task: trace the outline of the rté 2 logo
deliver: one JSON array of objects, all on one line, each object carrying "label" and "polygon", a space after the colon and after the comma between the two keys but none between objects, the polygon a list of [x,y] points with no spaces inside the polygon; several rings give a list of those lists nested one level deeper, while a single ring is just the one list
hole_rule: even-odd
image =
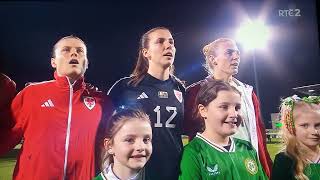
[{"label": "rt\u00e9 2 logo", "polygon": [[300,9],[281,9],[283,10],[279,10],[279,16],[285,16],[283,17],[292,16],[297,16],[295,17],[301,16]]}]

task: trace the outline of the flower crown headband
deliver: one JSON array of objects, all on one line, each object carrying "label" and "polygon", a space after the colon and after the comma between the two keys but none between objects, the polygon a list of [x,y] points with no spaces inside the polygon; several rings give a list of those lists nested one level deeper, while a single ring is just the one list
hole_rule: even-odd
[{"label": "flower crown headband", "polygon": [[292,95],[294,96],[291,96],[281,100],[280,112],[279,116],[280,115],[282,125],[284,124],[289,133],[295,135],[295,125],[293,117],[293,112],[295,105],[296,102],[304,102],[310,104],[319,104],[320,102],[320,96],[310,96],[301,98],[296,95]]}]

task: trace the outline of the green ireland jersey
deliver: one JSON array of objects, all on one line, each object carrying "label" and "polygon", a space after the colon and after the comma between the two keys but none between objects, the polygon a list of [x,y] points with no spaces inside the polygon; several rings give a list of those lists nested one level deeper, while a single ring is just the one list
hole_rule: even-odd
[{"label": "green ireland jersey", "polygon": [[250,180],[266,180],[268,179],[264,172],[260,163],[257,157],[256,152],[250,143],[246,141],[235,138],[231,138],[231,144],[229,150],[225,149],[225,148],[210,141],[198,133],[196,137],[185,147],[182,158],[180,166],[181,170],[179,180],[243,180],[241,179]]},{"label": "green ireland jersey", "polygon": [[[296,162],[288,154],[284,152],[279,152],[275,157],[274,163],[273,166],[271,179],[274,180],[296,180],[295,175]],[[320,178],[320,158],[315,162],[311,162],[306,166],[304,170],[304,174],[310,179],[308,180],[319,180]]]},{"label": "green ireland jersey", "polygon": [[106,179],[101,172],[100,174],[93,179],[94,180],[106,180]]},{"label": "green ireland jersey", "polygon": [[306,174],[309,179],[310,180],[319,180],[320,178],[320,163],[311,163],[313,164],[309,164],[306,168],[305,167],[304,174]]}]

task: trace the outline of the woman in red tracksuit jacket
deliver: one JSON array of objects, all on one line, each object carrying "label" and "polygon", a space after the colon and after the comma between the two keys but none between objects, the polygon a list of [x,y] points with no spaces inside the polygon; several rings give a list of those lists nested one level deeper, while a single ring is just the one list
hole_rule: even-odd
[{"label": "woman in red tracksuit jacket", "polygon": [[265,130],[260,113],[259,101],[251,86],[243,83],[232,76],[237,75],[240,61],[240,53],[235,42],[231,39],[225,38],[220,38],[203,47],[203,52],[206,62],[205,66],[210,75],[204,79],[189,86],[186,91],[185,112],[184,132],[192,139],[201,126],[201,121],[194,116],[194,108],[195,98],[200,88],[204,82],[214,79],[223,80],[236,88],[241,92],[242,98],[241,108],[242,112],[243,122],[239,127],[237,133],[233,136],[250,142],[258,153],[260,161],[266,174],[270,177],[270,174],[272,166],[272,162],[269,154],[266,148]]},{"label": "woman in red tracksuit jacket", "polygon": [[54,80],[31,84],[25,88],[15,97],[11,106],[12,116],[14,127],[0,134],[0,155],[11,149],[23,139],[24,141],[14,170],[13,179],[20,180],[38,179],[77,180],[87,180],[91,179],[95,176],[96,160],[95,156],[98,126],[104,112],[111,112],[110,101],[100,92],[94,89],[86,87],[83,77],[88,65],[87,54],[87,50],[85,44],[80,38],[73,36],[68,36],[59,40],[54,46],[52,55],[51,64],[56,70],[54,74]]}]

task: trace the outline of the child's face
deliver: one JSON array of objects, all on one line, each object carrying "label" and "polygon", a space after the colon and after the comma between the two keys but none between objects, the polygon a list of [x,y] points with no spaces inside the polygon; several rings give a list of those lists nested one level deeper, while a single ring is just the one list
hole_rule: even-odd
[{"label": "child's face", "polygon": [[203,108],[199,107],[199,111],[202,117],[208,117],[205,120],[206,131],[207,129],[222,137],[226,137],[231,135],[235,133],[237,129],[237,128],[241,122],[238,122],[237,117],[239,116],[241,105],[241,98],[239,94],[233,91],[219,91],[217,95],[217,98],[210,102],[208,106]]},{"label": "child's face", "polygon": [[108,148],[111,148],[114,155],[114,168],[123,169],[138,170],[144,167],[144,166],[149,159],[151,155],[152,151],[152,145],[151,141],[152,135],[152,130],[150,125],[147,121],[143,121],[138,119],[131,119],[124,124],[114,137],[113,144]]},{"label": "child's face", "polygon": [[309,147],[319,146],[320,142],[320,134],[319,136],[320,130],[320,111],[310,110],[301,110],[301,111],[294,112],[297,113],[295,120],[296,137],[298,141]]}]

